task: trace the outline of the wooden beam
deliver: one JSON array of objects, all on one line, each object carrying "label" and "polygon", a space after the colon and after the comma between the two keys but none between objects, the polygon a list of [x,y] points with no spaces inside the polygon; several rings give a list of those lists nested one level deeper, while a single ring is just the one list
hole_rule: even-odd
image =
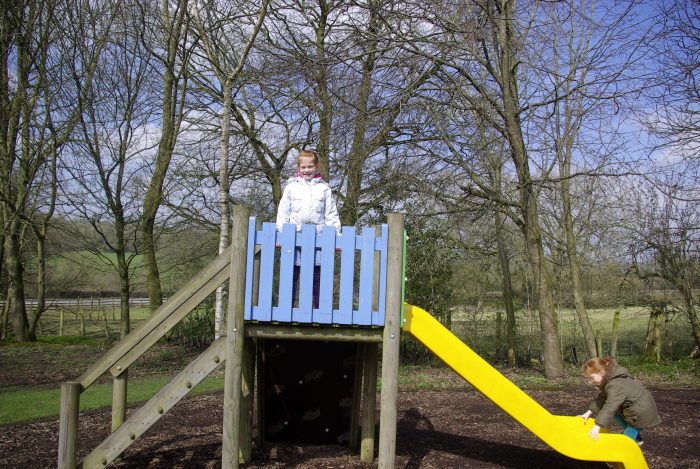
[{"label": "wooden beam", "polygon": [[58,469],[74,469],[76,466],[76,451],[80,394],[82,389],[78,382],[65,382],[61,384],[60,420],[59,427]]},{"label": "wooden beam", "polygon": [[144,405],[134,412],[125,423],[109,436],[82,461],[83,468],[103,467],[110,463],[149,428],[154,424],[170,409],[186,395],[218,366],[225,355],[225,340],[221,338],[211,344],[207,350],[200,355]]},{"label": "wooden beam", "polygon": [[262,324],[248,323],[246,326],[246,336],[255,338],[300,340],[323,341],[353,342],[366,343],[377,343],[382,342],[383,332],[383,328],[347,328],[322,326],[316,327],[305,325],[294,325],[274,323],[275,324]]},{"label": "wooden beam", "polygon": [[241,398],[243,355],[245,337],[244,308],[246,264],[246,257],[250,208],[238,205],[234,206],[230,252],[229,300],[226,328],[226,360],[225,371],[223,437],[222,448],[222,469],[234,469],[239,467],[240,436],[239,432],[241,421]]},{"label": "wooden beam", "polygon": [[241,460],[242,463],[249,463],[252,459],[252,434],[253,412],[253,400],[255,381],[255,357],[256,359],[255,341],[250,338],[246,338],[244,344],[243,352],[242,371],[241,405],[240,404],[241,422],[239,428],[239,436]]},{"label": "wooden beam", "polygon": [[[225,281],[228,275],[228,268],[230,254],[228,249],[220,254],[192,279],[130,333],[83,373],[77,380],[84,390],[108,370],[142,340],[160,325],[167,318],[182,305],[195,295],[204,298],[214,291],[218,285]],[[223,279],[217,284],[212,286],[211,279],[223,271],[224,273]],[[124,365],[120,371],[126,371]]]},{"label": "wooden beam", "polygon": [[378,465],[379,469],[393,469],[395,460],[397,412],[398,378],[401,320],[401,313],[403,309],[402,287],[403,279],[404,220],[402,214],[391,213],[388,217],[388,229],[389,233],[388,246],[386,315],[383,341],[381,407]]},{"label": "wooden beam", "polygon": [[111,431],[114,432],[125,422],[126,418],[127,391],[128,379],[128,372],[125,372],[113,379],[112,392],[113,395],[112,400],[112,426]]},{"label": "wooden beam", "polygon": [[378,354],[378,344],[366,344],[364,367],[363,397],[362,426],[360,450],[360,458],[363,463],[372,463],[374,459],[376,398],[377,384]]}]

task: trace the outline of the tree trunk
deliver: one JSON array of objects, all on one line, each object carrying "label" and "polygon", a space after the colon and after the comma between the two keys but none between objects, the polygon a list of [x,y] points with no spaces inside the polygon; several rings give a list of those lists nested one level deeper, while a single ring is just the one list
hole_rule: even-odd
[{"label": "tree trunk", "polygon": [[[166,56],[163,71],[162,131],[153,172],[144,200],[141,232],[144,267],[149,295],[149,302],[151,311],[157,309],[162,303],[163,296],[156,256],[155,227],[157,213],[162,201],[164,182],[168,171],[181,121],[182,104],[178,101],[183,98],[185,91],[178,88],[180,81],[185,79],[176,76],[176,68],[178,64],[177,52],[186,27],[187,15],[187,0],[178,0],[177,5],[172,5],[164,1],[161,16],[167,41],[165,52]],[[176,6],[175,16],[171,17],[170,7]]]},{"label": "tree trunk", "polygon": [[39,321],[46,307],[46,268],[45,245],[45,239],[40,236],[37,239],[37,305],[34,311],[31,324],[28,333],[29,339],[33,341],[37,339],[36,331]]},{"label": "tree trunk", "polygon": [[610,356],[617,358],[617,346],[619,334],[620,311],[615,311],[614,316],[613,322],[612,335],[610,347]]},{"label": "tree trunk", "polygon": [[495,218],[498,256],[502,274],[502,287],[504,304],[506,311],[506,332],[507,360],[508,366],[513,367],[516,365],[516,352],[517,348],[516,339],[516,331],[515,310],[513,300],[513,293],[511,275],[509,261],[506,244],[503,234],[503,215],[496,211]]},{"label": "tree trunk", "polygon": [[[221,254],[228,245],[230,220],[229,187],[229,177],[228,173],[229,163],[229,148],[230,126],[232,99],[232,82],[226,79],[222,85],[222,91],[224,98],[221,120],[221,127],[219,173],[219,190],[220,224],[218,253]],[[222,285],[217,288],[215,296],[215,340],[223,335],[225,331],[225,287]]]},{"label": "tree trunk", "polygon": [[13,329],[16,342],[25,342],[29,340],[28,329],[28,322],[26,313],[25,300],[23,277],[23,267],[20,258],[19,235],[18,222],[10,222],[10,230],[5,237],[5,245],[6,265],[8,276],[8,282],[11,286],[10,293],[7,298],[11,303],[10,311],[13,321]]},{"label": "tree trunk", "polygon": [[4,340],[8,339],[9,333],[8,329],[9,327],[9,321],[11,306],[11,292],[12,288],[11,285],[8,285],[8,290],[6,295],[4,304],[2,310],[2,334],[0,338]]},{"label": "tree trunk", "polygon": [[691,334],[696,348],[700,348],[700,323],[695,308],[695,303],[692,292],[692,288],[689,283],[686,288],[682,291],[684,302],[684,308],[686,316],[691,326]]},{"label": "tree trunk", "polygon": [[649,318],[645,345],[644,360],[648,363],[660,363],[661,359],[661,342],[662,332],[666,314],[665,307],[658,305],[654,305],[651,310]]},{"label": "tree trunk", "polygon": [[120,288],[120,338],[126,337],[130,331],[130,307],[129,303],[130,299],[130,284],[128,266],[123,252],[121,253],[117,253],[119,266]]},{"label": "tree trunk", "polygon": [[332,97],[329,91],[328,74],[328,64],[326,57],[325,43],[329,5],[325,2],[320,2],[319,22],[316,31],[316,62],[315,64],[317,71],[316,87],[318,96],[318,110],[317,114],[319,121],[318,142],[317,151],[319,158],[320,171],[324,180],[329,181],[330,179],[329,169],[333,111]]},{"label": "tree trunk", "polygon": [[583,283],[581,279],[581,271],[577,253],[576,239],[574,233],[573,219],[571,213],[571,206],[568,180],[565,175],[565,181],[562,181],[562,189],[561,193],[562,199],[567,254],[570,270],[572,285],[573,300],[578,318],[581,326],[589,357],[595,357],[595,335],[587,313],[584,299],[583,288]]},{"label": "tree trunk", "polygon": [[513,0],[502,0],[500,13],[496,19],[498,30],[498,42],[501,48],[498,65],[503,104],[503,115],[506,135],[511,149],[511,155],[517,174],[523,223],[521,227],[525,238],[527,254],[537,292],[545,375],[550,379],[563,375],[564,369],[560,346],[557,315],[551,293],[549,274],[542,242],[541,228],[539,224],[538,188],[531,178],[530,162],[524,141],[520,117],[520,107],[518,89],[516,50],[515,40],[516,34],[513,30]]}]

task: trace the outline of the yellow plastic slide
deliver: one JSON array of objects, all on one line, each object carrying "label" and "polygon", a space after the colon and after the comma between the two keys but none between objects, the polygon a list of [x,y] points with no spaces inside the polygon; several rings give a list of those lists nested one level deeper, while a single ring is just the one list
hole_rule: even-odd
[{"label": "yellow plastic slide", "polygon": [[411,334],[478,390],[552,448],[562,454],[575,459],[583,460],[607,462],[621,468],[644,469],[648,467],[642,451],[632,439],[620,434],[601,434],[598,441],[591,440],[587,433],[594,423],[590,418],[585,426],[581,418],[570,416],[559,416],[553,415],[495,369],[468,347],[425,310],[405,303],[404,312],[404,322],[402,330]]}]

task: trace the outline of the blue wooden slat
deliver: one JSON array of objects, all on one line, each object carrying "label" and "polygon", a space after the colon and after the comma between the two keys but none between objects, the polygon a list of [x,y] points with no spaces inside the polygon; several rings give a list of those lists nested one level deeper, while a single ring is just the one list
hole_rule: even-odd
[{"label": "blue wooden slat", "polygon": [[[249,243],[247,249],[244,315],[247,320],[314,323],[347,325],[351,324],[383,326],[385,322],[388,228],[385,224],[381,226],[381,236],[377,237],[372,228],[363,228],[361,235],[357,237],[355,227],[343,227],[342,235],[337,236],[333,227],[324,227],[321,235],[316,236],[316,227],[312,225],[304,226],[301,233],[297,232],[294,225],[285,226],[280,234],[272,223],[264,223],[261,231],[255,231],[255,216],[249,219]],[[252,304],[253,263],[256,244],[260,246],[260,279],[257,305]],[[319,259],[321,264],[321,279],[319,308],[312,310],[314,259]],[[335,248],[341,249],[338,310],[333,310]],[[292,285],[295,257],[301,260],[299,287],[299,308],[292,308]],[[279,274],[278,304],[273,307],[272,302],[273,293],[272,288],[275,269],[275,243],[279,243],[281,247]],[[360,260],[358,309],[354,312],[354,281],[355,257],[361,249]],[[374,265],[375,251],[379,252],[380,263],[378,280],[374,278]],[[377,282],[378,310],[372,310],[372,291],[375,287]],[[299,256],[295,254],[295,246],[300,247],[303,254]],[[316,247],[320,250],[319,256],[315,256]]]},{"label": "blue wooden slat", "polygon": [[299,307],[293,310],[292,320],[296,322],[310,323],[312,318],[312,310],[313,276],[315,252],[316,232],[316,225],[303,225],[301,233],[301,264],[299,278]]},{"label": "blue wooden slat", "polygon": [[292,320],[293,284],[293,274],[296,244],[296,226],[293,224],[285,224],[282,229],[277,238],[281,250],[280,259],[279,282],[278,306],[273,308],[272,321],[289,322]]},{"label": "blue wooden slat", "polygon": [[339,307],[337,311],[334,311],[334,323],[339,324],[352,324],[354,276],[354,266],[356,239],[355,232],[355,227],[347,226],[342,227],[341,244],[341,259],[339,291]]},{"label": "blue wooden slat", "polygon": [[258,302],[258,306],[253,308],[253,319],[261,321],[271,321],[271,313],[273,286],[274,262],[276,232],[275,225],[268,223],[263,224],[259,243],[261,246],[261,255],[260,276]]},{"label": "blue wooden slat", "polygon": [[360,325],[371,325],[371,316],[372,298],[374,278],[374,257],[375,237],[374,228],[370,227],[364,227],[361,232],[360,246],[361,252],[360,262],[359,293],[358,309],[353,319],[353,324]]},{"label": "blue wooden slat", "polygon": [[378,295],[378,312],[373,313],[372,325],[383,326],[385,323],[386,301],[386,279],[388,255],[388,224],[381,224],[381,235],[379,248],[380,252],[379,286]]},{"label": "blue wooden slat", "polygon": [[330,324],[333,320],[333,293],[334,271],[335,257],[336,235],[336,228],[326,225],[323,229],[320,242],[321,250],[321,268],[320,281],[319,308],[314,310],[312,321],[321,324]]},{"label": "blue wooden slat", "polygon": [[244,303],[244,319],[248,320],[252,319],[252,308],[253,286],[253,269],[255,248],[256,244],[255,240],[256,230],[256,217],[249,217],[248,234],[248,240],[246,264],[245,286]]}]

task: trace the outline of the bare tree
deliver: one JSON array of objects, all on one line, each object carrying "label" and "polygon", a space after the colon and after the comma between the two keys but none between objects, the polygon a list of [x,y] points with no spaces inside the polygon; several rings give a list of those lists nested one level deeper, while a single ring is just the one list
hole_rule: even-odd
[{"label": "bare tree", "polygon": [[309,141],[318,150],[322,173],[334,184],[340,203],[340,213],[343,224],[353,225],[364,216],[381,208],[398,182],[392,175],[401,155],[396,139],[403,136],[402,129],[411,107],[438,68],[431,60],[402,49],[394,32],[410,26],[410,1],[392,4],[374,0],[353,3],[319,0],[309,5],[290,2],[272,12],[270,44],[263,46],[277,57],[278,69],[283,69],[286,74],[281,82],[287,86],[285,93],[295,98],[307,111]]},{"label": "bare tree", "polygon": [[[219,184],[220,223],[219,230],[219,254],[224,251],[228,245],[230,217],[230,193],[229,189],[230,129],[232,109],[233,89],[236,85],[267,12],[269,0],[264,0],[259,7],[246,3],[239,5],[227,5],[225,10],[221,11],[217,2],[209,2],[201,8],[195,4],[193,8],[200,40],[206,57],[221,89],[222,106],[220,119],[221,127],[218,180]],[[224,333],[224,286],[219,286],[216,291],[215,306],[215,339]],[[249,32],[248,25],[252,28]]]},{"label": "bare tree", "polygon": [[[150,96],[156,75],[149,63],[150,55],[138,38],[142,36],[144,23],[139,16],[139,9],[128,3],[120,3],[116,27],[103,54],[104,58],[95,76],[93,86],[85,98],[84,110],[80,118],[79,132],[63,159],[64,165],[63,194],[76,213],[90,224],[101,241],[97,243],[92,242],[93,237],[84,235],[67,224],[66,229],[74,232],[74,238],[82,242],[86,248],[117,273],[119,280],[120,312],[120,333],[123,338],[130,332],[130,314],[129,301],[132,288],[133,260],[138,253],[136,235],[138,231],[140,199],[135,181],[143,167],[141,160],[153,152],[153,144],[149,140],[148,126],[154,112],[155,96]],[[105,255],[104,246],[116,257]]]},{"label": "bare tree", "polygon": [[697,161],[700,156],[697,144],[700,138],[700,119],[698,115],[697,108],[700,103],[700,71],[698,67],[698,50],[700,46],[700,5],[696,2],[690,2],[682,0],[659,2],[658,20],[658,35],[648,38],[654,62],[649,66],[654,72],[645,89],[645,94],[648,99],[638,110],[640,119],[658,140],[656,149],[675,152],[674,160],[687,159]]},{"label": "bare tree", "polygon": [[697,299],[694,290],[700,277],[700,213],[695,204],[678,200],[676,191],[672,189],[667,190],[667,195],[651,187],[645,191],[641,191],[635,205],[636,219],[641,222],[635,236],[632,251],[635,269],[638,275],[645,278],[654,277],[661,278],[677,290],[681,300],[677,307],[687,319],[695,346],[692,356],[696,356],[700,347],[700,323],[696,307]]},{"label": "bare tree", "polygon": [[551,28],[544,31],[542,40],[551,44],[551,66],[544,70],[556,77],[556,94],[560,99],[552,99],[552,111],[544,122],[550,145],[544,145],[554,152],[555,176],[558,180],[558,196],[560,207],[557,222],[561,231],[560,242],[565,252],[568,264],[572,298],[589,356],[601,355],[602,351],[596,349],[595,334],[587,314],[581,268],[581,246],[577,235],[587,224],[587,206],[595,205],[594,197],[585,190],[596,186],[579,181],[577,194],[571,186],[577,179],[594,178],[597,174],[614,173],[610,167],[622,145],[612,143],[622,141],[615,125],[623,119],[624,113],[615,110],[616,102],[634,91],[634,79],[621,82],[620,78],[634,74],[635,64],[642,54],[638,50],[644,38],[644,22],[633,17],[634,2],[612,6],[598,5],[594,2],[561,2],[542,6],[543,14],[551,19]]},{"label": "bare tree", "polygon": [[434,2],[427,6],[420,17],[429,18],[433,28],[423,28],[426,33],[416,40],[405,42],[442,65],[442,77],[445,82],[463,89],[462,96],[472,111],[487,127],[495,129],[507,145],[507,151],[517,179],[517,203],[510,201],[493,192],[489,186],[472,177],[463,185],[469,190],[483,195],[505,207],[517,208],[520,216],[512,218],[519,224],[524,237],[527,255],[534,280],[538,305],[544,360],[544,370],[547,377],[555,378],[564,372],[560,346],[557,313],[555,309],[550,286],[549,270],[543,247],[542,233],[539,217],[539,201],[540,183],[531,173],[534,162],[528,150],[523,120],[529,108],[537,104],[520,95],[522,89],[527,89],[527,78],[522,67],[528,34],[532,25],[533,11],[524,7],[517,9],[514,0],[485,0],[472,2],[456,13],[449,3]]},{"label": "bare tree", "polygon": [[[11,302],[13,311],[15,340],[24,341],[28,339],[28,323],[24,300],[24,267],[20,250],[23,227],[29,222],[28,209],[36,189],[37,178],[51,159],[68,140],[77,122],[85,95],[90,88],[93,75],[113,17],[109,9],[99,5],[57,1],[12,2],[3,10],[0,43],[2,62],[0,76],[0,193],[0,202],[3,212],[6,263],[11,287]],[[77,86],[61,86],[64,82],[62,73],[70,73],[77,72]],[[85,37],[93,38],[86,45]]]},{"label": "bare tree", "polygon": [[[156,255],[156,240],[155,231],[157,214],[163,200],[163,188],[175,147],[184,115],[188,82],[187,65],[191,51],[191,45],[188,41],[190,30],[190,19],[188,13],[188,0],[178,0],[174,2],[162,2],[159,17],[154,11],[143,15],[145,21],[153,21],[155,27],[145,29],[148,33],[146,46],[152,48],[153,57],[158,61],[163,81],[161,109],[161,135],[157,152],[143,203],[141,222],[141,241],[151,310],[155,310],[162,304],[163,296]],[[151,4],[147,3],[143,6],[147,13]]]}]

